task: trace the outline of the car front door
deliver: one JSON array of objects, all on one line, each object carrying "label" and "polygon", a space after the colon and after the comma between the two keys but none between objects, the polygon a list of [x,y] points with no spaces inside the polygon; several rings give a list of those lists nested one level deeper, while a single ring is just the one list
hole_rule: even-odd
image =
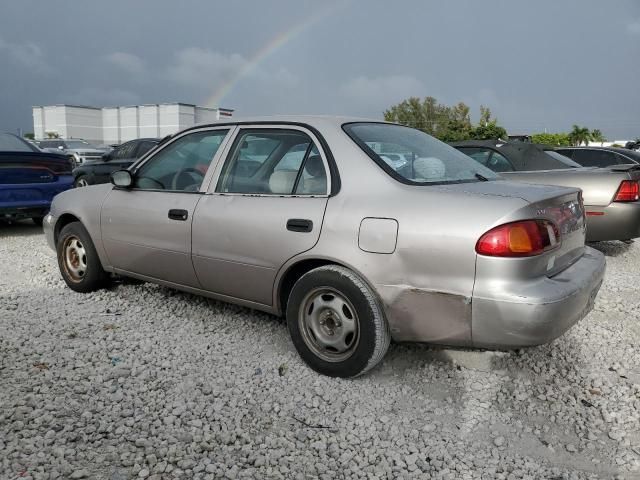
[{"label": "car front door", "polygon": [[209,193],[202,198],[197,207],[193,223],[193,264],[203,288],[218,294],[269,306],[273,304],[273,289],[277,272],[288,259],[313,247],[318,242],[331,182],[325,153],[313,133],[301,127],[286,126],[248,127],[238,128],[234,140],[229,142],[225,163],[220,162]]},{"label": "car front door", "polygon": [[207,185],[216,161],[229,132],[229,127],[192,131],[179,136],[147,159],[132,172],[134,181],[131,189],[114,188],[107,197],[102,207],[101,222],[103,243],[111,265],[118,271],[132,273],[181,285],[199,288],[191,260],[191,227],[194,210],[204,194],[203,185]]}]

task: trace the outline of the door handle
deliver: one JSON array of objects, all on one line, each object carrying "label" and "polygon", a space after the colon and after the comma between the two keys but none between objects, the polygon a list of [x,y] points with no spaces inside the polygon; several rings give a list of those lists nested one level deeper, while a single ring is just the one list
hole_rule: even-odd
[{"label": "door handle", "polygon": [[171,209],[168,213],[168,218],[174,220],[182,221],[186,221],[188,218],[188,212],[187,210],[179,209]]},{"label": "door handle", "polygon": [[311,232],[313,228],[313,221],[306,219],[289,219],[286,225],[288,230],[296,232]]}]

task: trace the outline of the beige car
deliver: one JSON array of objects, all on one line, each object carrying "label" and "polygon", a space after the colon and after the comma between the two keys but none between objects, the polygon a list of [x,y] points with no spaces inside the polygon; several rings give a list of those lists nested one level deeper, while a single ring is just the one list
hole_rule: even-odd
[{"label": "beige car", "polygon": [[71,289],[85,293],[106,285],[113,274],[127,276],[285,316],[293,343],[304,360],[314,369],[326,375],[352,377],[370,370],[383,358],[391,340],[423,342],[470,347],[509,348],[544,343],[559,336],[589,312],[606,270],[603,254],[585,246],[585,216],[577,188],[511,184],[463,154],[420,131],[388,123],[331,117],[272,117],[199,126],[181,132],[130,167],[112,174],[112,183],[76,189],[56,197],[44,226],[49,244],[56,250],[62,276]]}]

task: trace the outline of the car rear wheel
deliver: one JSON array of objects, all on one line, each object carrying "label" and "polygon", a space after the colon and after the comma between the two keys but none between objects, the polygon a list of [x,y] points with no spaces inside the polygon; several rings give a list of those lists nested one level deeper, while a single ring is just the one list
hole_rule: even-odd
[{"label": "car rear wheel", "polygon": [[73,290],[83,293],[94,291],[107,285],[109,276],[103,269],[93,243],[87,231],[80,222],[72,222],[62,228],[58,238],[57,247],[57,253],[59,268],[65,283]]},{"label": "car rear wheel", "polygon": [[384,313],[376,296],[362,279],[352,271],[338,265],[330,265],[317,268],[305,274],[295,283],[290,294],[286,314],[289,331],[295,347],[305,362],[317,372],[334,377],[355,377],[368,371],[380,362],[384,356],[390,343],[390,333]]},{"label": "car rear wheel", "polygon": [[77,188],[89,186],[90,184],[89,179],[87,175],[81,175],[75,180],[74,185]]}]

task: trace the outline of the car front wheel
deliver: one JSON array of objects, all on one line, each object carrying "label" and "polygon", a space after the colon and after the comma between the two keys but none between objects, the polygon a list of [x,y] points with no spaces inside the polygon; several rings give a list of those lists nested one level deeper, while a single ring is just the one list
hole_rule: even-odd
[{"label": "car front wheel", "polygon": [[81,175],[75,180],[74,185],[77,188],[89,186],[90,185],[89,178],[87,175]]},{"label": "car front wheel", "polygon": [[109,276],[103,269],[94,245],[87,231],[80,222],[72,222],[63,227],[59,235],[57,243],[57,253],[59,268],[65,282],[72,290],[83,293],[94,291],[103,287],[108,283]]},{"label": "car front wheel", "polygon": [[390,343],[390,333],[384,313],[376,296],[360,277],[348,269],[334,264],[317,268],[305,274],[295,283],[290,294],[286,314],[289,331],[294,345],[305,362],[315,371],[329,376],[349,378],[363,374],[379,363],[384,356]]}]

